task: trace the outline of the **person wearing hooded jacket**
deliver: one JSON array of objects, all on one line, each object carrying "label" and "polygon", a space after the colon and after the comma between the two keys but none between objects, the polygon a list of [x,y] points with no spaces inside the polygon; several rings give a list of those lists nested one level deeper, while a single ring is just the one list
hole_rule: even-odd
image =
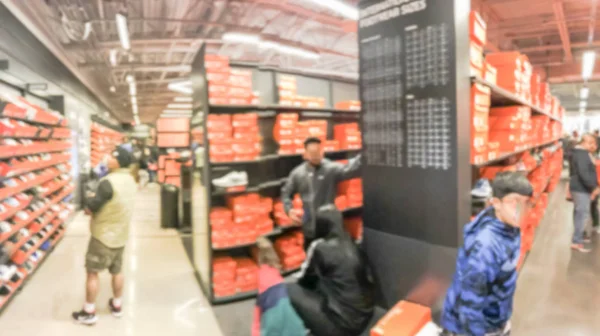
[{"label": "person wearing hooded jacket", "polygon": [[305,325],[314,336],[352,336],[361,334],[367,326],[373,314],[374,304],[374,288],[369,275],[369,269],[366,258],[344,230],[342,214],[332,205],[327,205],[318,209],[316,220],[316,238],[309,247],[307,253],[307,258],[300,271],[298,283],[288,284],[288,291],[291,303]]},{"label": "person wearing hooded jacket", "polygon": [[533,193],[532,186],[525,176],[518,172],[504,172],[497,175],[492,184],[492,193],[491,206],[484,210],[471,222],[464,227],[464,242],[458,253],[456,264],[456,271],[446,297],[441,322],[444,330],[441,336],[506,336],[510,334],[510,323],[513,307],[513,299],[517,284],[517,268],[521,255],[521,240],[520,223],[529,199]]}]

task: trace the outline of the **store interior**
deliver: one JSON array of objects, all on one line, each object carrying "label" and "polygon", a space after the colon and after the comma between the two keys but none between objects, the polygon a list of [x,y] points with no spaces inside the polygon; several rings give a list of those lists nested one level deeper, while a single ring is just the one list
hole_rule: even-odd
[{"label": "store interior", "polygon": [[[534,188],[520,225],[520,248],[511,335],[597,335],[600,325],[594,309],[600,301],[599,237],[593,235],[588,255],[569,249],[573,232],[573,203],[567,200],[569,171],[565,144],[600,128],[600,65],[597,61],[598,0],[409,0],[287,0],[48,0],[42,1],[0,0],[0,335],[103,335],[164,335],[248,336],[251,332],[259,288],[258,237],[266,237],[273,244],[285,283],[294,283],[308,256],[303,224],[294,221],[287,210],[307,213],[307,203],[298,189],[286,195],[293,171],[307,160],[305,139],[318,138],[326,161],[345,168],[360,160],[359,173],[336,180],[331,189],[333,204],[342,214],[344,231],[367,259],[375,289],[375,313],[360,335],[437,335],[432,323],[438,324],[463,238],[464,225],[490,204],[488,198],[478,196],[480,180],[492,181],[501,172],[520,172]],[[123,265],[125,284],[122,319],[109,317],[110,276],[101,273],[97,310],[100,320],[91,328],[73,323],[70,313],[81,308],[86,292],[86,250],[91,236],[87,197],[116,147],[127,145],[138,157],[132,172],[138,184]],[[404,303],[420,307],[420,313],[399,322]]]}]

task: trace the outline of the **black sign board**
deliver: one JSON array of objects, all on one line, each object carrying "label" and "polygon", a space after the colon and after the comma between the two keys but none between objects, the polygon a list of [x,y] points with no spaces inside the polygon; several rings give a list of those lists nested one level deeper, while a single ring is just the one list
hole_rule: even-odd
[{"label": "black sign board", "polygon": [[[452,264],[452,252],[460,243],[460,228],[467,219],[463,206],[469,187],[461,182],[469,179],[468,138],[468,111],[462,107],[468,105],[468,45],[463,51],[456,47],[466,42],[455,40],[464,30],[464,40],[468,41],[468,16],[468,5],[456,5],[454,0],[370,0],[360,2],[359,37],[360,61],[360,96],[363,108],[362,123],[364,158],[363,170],[365,245],[376,270],[393,295],[383,294],[389,299],[401,298],[418,285],[418,277],[429,272],[436,273],[428,265],[434,265],[429,259],[438,251]],[[383,271],[390,267],[404,268],[401,273],[412,272],[415,279],[401,281],[401,286],[396,286],[396,272]],[[457,62],[457,49],[462,54]],[[411,254],[405,251],[411,245]],[[449,273],[448,268],[440,273]]]}]

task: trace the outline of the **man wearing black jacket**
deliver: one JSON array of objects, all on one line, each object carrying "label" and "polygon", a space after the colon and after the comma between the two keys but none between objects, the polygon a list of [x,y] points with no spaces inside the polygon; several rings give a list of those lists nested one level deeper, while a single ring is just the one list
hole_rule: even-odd
[{"label": "man wearing black jacket", "polygon": [[590,134],[585,134],[578,146],[573,150],[571,158],[570,177],[570,190],[574,204],[574,233],[571,248],[583,253],[587,253],[591,250],[584,245],[587,241],[584,237],[585,225],[587,219],[590,214],[590,203],[597,197],[600,192],[594,159],[592,154],[597,150],[596,138]]}]

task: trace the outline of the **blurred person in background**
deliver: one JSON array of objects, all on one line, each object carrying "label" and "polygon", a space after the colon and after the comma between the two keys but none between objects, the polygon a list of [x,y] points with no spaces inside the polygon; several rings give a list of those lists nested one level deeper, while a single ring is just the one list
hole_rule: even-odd
[{"label": "blurred person in background", "polygon": [[316,217],[316,235],[307,252],[307,256],[298,276],[298,283],[288,284],[288,291],[292,305],[307,327],[314,336],[356,336],[362,333],[372,318],[374,307],[374,287],[370,274],[368,263],[366,257],[343,229],[343,220],[341,212],[331,204],[321,207],[318,211]]},{"label": "blurred person in background", "polygon": [[111,313],[116,317],[122,316],[122,301],[124,282],[122,270],[124,248],[129,237],[129,226],[131,221],[137,188],[130,171],[130,167],[133,161],[131,153],[123,147],[117,147],[108,160],[109,174],[100,179],[95,193],[86,203],[85,212],[91,215],[91,237],[85,259],[85,266],[87,274],[85,302],[82,309],[72,314],[72,318],[79,323],[89,325],[95,324],[98,320],[95,303],[99,289],[99,273],[108,269],[112,277],[113,296],[108,303]]},{"label": "blurred person in background", "polygon": [[503,172],[498,174],[492,183],[492,197],[490,201],[491,206],[482,211],[474,220],[465,226],[463,246],[459,249],[454,276],[446,297],[441,322],[443,329],[442,336],[506,336],[510,334],[510,320],[512,316],[513,300],[517,283],[517,267],[520,259],[521,243],[520,223],[533,191],[532,185],[525,176],[517,172]]},{"label": "blurred person in background", "polygon": [[[305,150],[304,157],[305,161],[291,172],[281,191],[281,196],[285,212],[295,224],[303,226],[305,249],[315,237],[315,210],[325,205],[334,204],[337,191],[337,184],[342,181],[360,176],[361,156],[350,159],[346,165],[325,159],[320,139],[312,137],[305,140],[304,145]],[[293,196],[299,192],[303,205],[303,211],[293,210]]]},{"label": "blurred person in background", "polygon": [[574,148],[571,156],[570,167],[570,176],[569,189],[574,206],[574,213],[573,217],[574,225],[574,231],[571,248],[580,252],[587,253],[591,251],[585,244],[589,243],[590,239],[585,234],[585,230],[586,222],[591,213],[591,204],[597,197],[600,192],[598,185],[598,179],[595,162],[593,155],[597,149],[597,145],[595,137],[591,134],[585,134],[578,146]]},{"label": "blurred person in background", "polygon": [[254,313],[254,319],[252,327],[252,336],[305,336],[306,332],[302,321],[291,305],[286,286],[281,275],[281,264],[278,256],[270,240],[264,237],[260,237],[257,241],[258,253],[258,263],[259,267],[258,276],[258,296],[256,302]]}]

